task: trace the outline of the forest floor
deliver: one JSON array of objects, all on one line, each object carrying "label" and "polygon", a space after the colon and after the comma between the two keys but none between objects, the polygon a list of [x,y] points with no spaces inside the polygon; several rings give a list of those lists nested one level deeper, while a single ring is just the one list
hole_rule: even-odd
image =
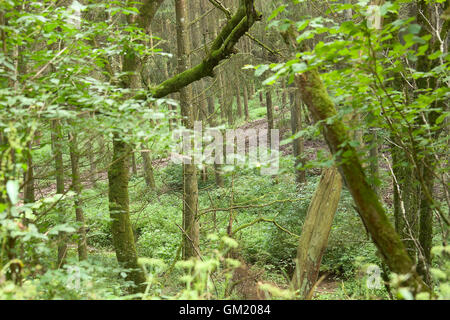
[{"label": "forest floor", "polygon": [[[307,161],[316,159],[317,150],[327,151],[327,147],[323,140],[313,139],[308,139],[304,141]],[[93,180],[98,181],[105,181],[108,177],[107,168],[103,168],[94,173],[86,172],[81,178],[84,189],[89,189],[94,187]],[[50,181],[44,185],[36,185],[35,188],[37,200],[52,195],[56,190],[56,182]],[[247,130],[248,129],[260,130],[267,129],[267,119],[265,118],[248,122],[238,127],[237,129]],[[163,158],[159,158],[152,161],[154,169],[159,169],[167,167],[171,160],[170,156]],[[289,155],[293,153],[292,144],[279,145],[283,155]],[[280,141],[289,137],[290,133],[290,128],[284,127],[280,129]],[[71,186],[71,180],[67,179],[65,182],[65,190],[69,190]],[[314,174],[320,174],[321,169],[312,169]],[[246,148],[249,148],[249,141],[246,141]],[[138,165],[137,170],[142,169],[142,165]]]},{"label": "forest floor", "polygon": [[[261,283],[268,283],[273,286],[284,289],[281,285],[269,280],[264,279],[263,271],[257,269],[243,261],[242,266],[237,269],[235,273],[236,279],[240,279],[240,283],[237,287],[236,290],[243,299],[252,299],[262,300],[270,298],[266,293],[258,289]],[[333,295],[341,284],[331,276],[327,276],[319,284],[315,290],[314,298]],[[315,160],[319,150],[327,152],[327,147],[324,141],[320,139],[305,139],[304,144],[306,156],[307,160]],[[98,170],[95,174],[95,179],[90,176],[88,172],[82,176],[82,183],[85,189],[91,189],[95,188],[95,182],[106,181],[108,177],[106,168]],[[56,185],[53,181],[49,181],[44,185],[36,186],[36,194],[38,199],[51,196],[56,190]],[[243,124],[237,128],[245,130],[249,129],[260,130],[267,129],[267,118],[254,120]],[[153,160],[153,165],[155,170],[161,169],[167,167],[170,163],[170,157],[166,157]],[[280,128],[280,141],[289,138],[291,131],[289,127],[283,126]],[[292,143],[280,145],[281,152],[284,156],[292,154]],[[310,174],[315,175],[320,175],[322,169],[318,168],[310,169]],[[66,190],[70,189],[71,185],[70,179],[65,180]],[[90,251],[101,254],[106,252],[100,252],[98,248],[90,247]],[[142,172],[142,165],[137,165],[138,172]],[[249,141],[247,141],[246,148],[249,148]],[[280,127],[278,120],[276,126]],[[114,252],[108,252],[110,255]]]}]

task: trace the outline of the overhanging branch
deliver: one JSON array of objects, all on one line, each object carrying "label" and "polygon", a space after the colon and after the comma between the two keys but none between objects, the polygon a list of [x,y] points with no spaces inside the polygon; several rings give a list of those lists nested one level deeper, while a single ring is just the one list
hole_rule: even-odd
[{"label": "overhanging branch", "polygon": [[[227,23],[213,42],[209,48],[207,57],[199,64],[163,82],[156,87],[150,89],[150,94],[155,98],[162,98],[171,93],[176,92],[188,85],[207,76],[213,76],[213,70],[222,60],[227,58],[234,53],[234,46],[245,33],[248,32],[255,22],[260,20],[262,16],[254,7],[254,0],[243,0],[239,8],[233,17]],[[147,97],[141,94],[134,98],[143,99]]]}]

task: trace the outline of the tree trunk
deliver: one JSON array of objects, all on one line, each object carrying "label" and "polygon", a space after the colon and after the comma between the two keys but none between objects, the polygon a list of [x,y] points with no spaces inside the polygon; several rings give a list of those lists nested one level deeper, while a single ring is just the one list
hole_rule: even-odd
[{"label": "tree trunk", "polygon": [[[297,169],[300,164],[305,164],[304,151],[304,144],[303,137],[299,137],[293,140],[293,154],[295,158],[295,164],[296,182],[300,184],[306,182],[306,172],[303,168],[302,170]],[[291,124],[292,134],[294,135],[302,130],[302,113],[301,106],[300,95],[296,89],[292,95],[291,116]]]},{"label": "tree trunk", "polygon": [[242,118],[242,108],[240,92],[240,88],[238,86],[236,89],[236,94],[237,110],[237,115],[238,119]]},{"label": "tree trunk", "polygon": [[[422,191],[420,201],[420,213],[419,236],[419,240],[421,252],[419,254],[418,264],[417,268],[418,272],[424,279],[427,284],[431,286],[432,285],[432,281],[430,273],[431,263],[431,255],[433,232],[433,212],[429,201]],[[423,168],[423,178],[429,190],[433,190],[434,184],[434,179],[432,169],[432,164],[428,163]]]},{"label": "tree trunk", "polygon": [[[356,151],[348,142],[349,140],[348,134],[342,121],[335,119],[331,124],[325,121],[337,115],[336,109],[325,88],[317,70],[312,70],[296,76],[296,83],[302,95],[302,100],[307,106],[316,122],[323,121],[322,132],[333,155],[337,155],[339,169],[352,196],[362,220],[383,258],[390,270],[399,274],[412,275],[403,281],[405,285],[412,287],[413,292],[429,292],[429,289],[414,269],[414,265],[397,233],[391,225],[385,212],[376,194],[368,183]],[[345,161],[341,160],[344,154]]]},{"label": "tree trunk", "polygon": [[[64,172],[62,150],[62,130],[60,120],[52,120],[52,130],[51,134],[52,144],[52,152],[54,157],[55,163],[56,194],[64,194]],[[67,251],[67,236],[63,233],[59,235],[58,244],[58,252],[57,263],[58,269],[64,265]]]},{"label": "tree trunk", "polygon": [[248,96],[248,91],[247,86],[245,83],[243,89],[244,105],[245,121],[249,121],[249,113]]},{"label": "tree trunk", "polygon": [[312,198],[302,230],[298,246],[296,262],[296,267],[292,282],[295,289],[299,291],[300,297],[307,298],[316,283],[323,254],[326,248],[334,216],[337,209],[342,188],[342,179],[336,167],[324,170],[321,179]]},{"label": "tree trunk", "polygon": [[123,267],[132,271],[127,274],[126,279],[133,282],[135,286],[130,290],[133,292],[142,292],[145,288],[145,274],[138,264],[138,258],[136,249],[134,236],[130,219],[129,206],[129,196],[128,191],[130,148],[126,143],[122,141],[120,136],[116,134],[113,141],[113,156],[112,163],[108,170],[109,190],[109,211],[112,222],[111,227],[113,242],[118,262]]},{"label": "tree trunk", "polygon": [[132,174],[135,175],[137,174],[137,168],[135,154],[133,151],[131,155],[132,165]]},{"label": "tree trunk", "polygon": [[392,156],[394,177],[393,181],[394,201],[394,210],[395,228],[407,251],[413,262],[416,262],[416,252],[417,250],[415,242],[418,238],[419,219],[420,189],[415,180],[415,174],[414,169],[404,164],[409,162],[403,150],[402,150],[393,145]]},{"label": "tree trunk", "polygon": [[379,174],[379,152],[378,147],[379,149],[378,133],[376,128],[371,128],[369,132],[370,132],[371,139],[370,143],[372,144],[370,148],[369,154],[370,158],[370,170],[372,182],[372,187],[377,194],[377,195],[381,194],[378,186]]},{"label": "tree trunk", "polygon": [[34,203],[35,201],[35,197],[34,176],[34,172],[32,156],[32,142],[31,140],[28,144],[27,164],[27,168],[25,172],[24,173],[24,203]]},{"label": "tree trunk", "polygon": [[272,100],[272,95],[270,90],[268,89],[266,92],[266,107],[267,111],[268,131],[268,144],[271,145],[271,130],[274,129],[273,107]]},{"label": "tree trunk", "polygon": [[80,228],[78,230],[79,239],[78,240],[78,252],[79,260],[87,260],[87,251],[86,236],[85,221],[82,207],[81,190],[81,184],[79,166],[79,152],[78,147],[77,136],[75,132],[71,132],[73,133],[69,133],[69,142],[71,163],[72,173],[72,188],[76,195],[75,205],[76,221],[81,224]]},{"label": "tree trunk", "polygon": [[[183,259],[187,259],[198,256],[199,250],[199,227],[197,214],[198,204],[198,186],[196,165],[191,160],[191,164],[183,164],[183,184],[184,188],[183,197]],[[177,46],[178,72],[181,73],[189,68],[189,60],[187,54],[189,51],[189,43],[186,31],[187,18],[186,9],[186,4],[185,0],[175,0],[177,35]],[[181,112],[184,119],[184,126],[189,129],[194,129],[194,117],[191,104],[192,98],[191,88],[189,86],[180,90],[180,100]]]},{"label": "tree trunk", "polygon": [[150,152],[148,151],[143,151],[141,154],[143,160],[144,174],[146,184],[151,190],[155,190],[156,189],[156,185],[154,177],[152,161],[151,162]]}]

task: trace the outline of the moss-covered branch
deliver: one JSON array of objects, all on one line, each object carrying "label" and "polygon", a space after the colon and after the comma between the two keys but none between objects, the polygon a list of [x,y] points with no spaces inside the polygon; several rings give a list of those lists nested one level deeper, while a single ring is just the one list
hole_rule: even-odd
[{"label": "moss-covered branch", "polygon": [[[171,93],[176,92],[188,85],[207,76],[213,76],[213,69],[219,64],[221,60],[225,59],[234,53],[234,46],[239,40],[253,25],[257,21],[261,19],[261,14],[257,12],[254,6],[254,0],[243,0],[239,8],[235,14],[223,28],[208,50],[209,54],[201,63],[165,81],[156,87],[149,90],[151,95],[156,98],[161,98],[166,96]],[[138,95],[136,99],[144,99],[145,95]]]}]

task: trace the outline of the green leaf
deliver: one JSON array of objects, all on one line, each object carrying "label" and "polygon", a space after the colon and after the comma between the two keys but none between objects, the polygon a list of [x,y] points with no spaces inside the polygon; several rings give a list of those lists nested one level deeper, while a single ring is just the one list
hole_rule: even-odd
[{"label": "green leaf", "polygon": [[258,77],[262,75],[263,73],[269,69],[269,66],[267,65],[262,65],[258,66],[255,72],[255,76]]},{"label": "green leaf", "polygon": [[17,204],[18,200],[19,192],[19,182],[16,180],[9,180],[6,184],[6,188],[8,196],[9,196],[10,200],[13,205]]}]

